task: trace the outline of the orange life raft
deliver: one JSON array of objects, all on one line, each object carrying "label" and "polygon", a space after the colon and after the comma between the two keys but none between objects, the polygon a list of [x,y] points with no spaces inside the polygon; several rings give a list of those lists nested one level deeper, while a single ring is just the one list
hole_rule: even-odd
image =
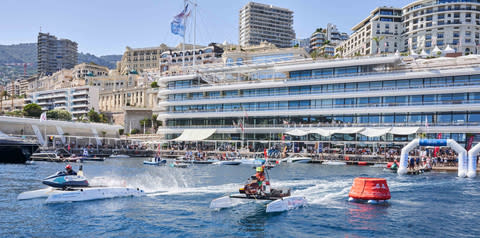
[{"label": "orange life raft", "polygon": [[373,178],[359,177],[355,178],[351,189],[349,193],[349,197],[356,199],[365,200],[387,200],[391,198],[391,195],[387,183],[386,179],[380,178]]}]

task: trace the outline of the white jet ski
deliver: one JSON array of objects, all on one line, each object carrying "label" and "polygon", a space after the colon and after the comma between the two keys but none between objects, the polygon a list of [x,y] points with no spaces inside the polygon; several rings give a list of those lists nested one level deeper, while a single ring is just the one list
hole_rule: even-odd
[{"label": "white jet ski", "polygon": [[[210,204],[210,208],[215,209],[229,208],[243,203],[238,200],[245,200],[265,202],[269,202],[266,209],[267,213],[288,211],[289,210],[305,206],[308,204],[304,196],[291,196],[291,192],[290,189],[272,189],[268,180],[262,180],[261,177],[263,173],[263,166],[257,168],[257,175],[251,177],[246,185],[242,188],[240,188],[238,194],[233,194],[215,199]],[[260,186],[258,181],[262,181]],[[261,173],[259,177],[258,171]],[[261,171],[258,170],[262,167]]]},{"label": "white jet ski", "polygon": [[41,198],[47,198],[46,203],[72,202],[81,201],[86,201],[119,197],[138,196],[146,195],[144,191],[138,188],[118,187],[89,187],[87,179],[83,176],[83,172],[80,168],[79,175],[65,175],[61,176],[61,172],[49,177],[42,181],[45,184],[50,186],[50,187],[42,189],[20,193],[17,198],[19,200],[23,200]]}]

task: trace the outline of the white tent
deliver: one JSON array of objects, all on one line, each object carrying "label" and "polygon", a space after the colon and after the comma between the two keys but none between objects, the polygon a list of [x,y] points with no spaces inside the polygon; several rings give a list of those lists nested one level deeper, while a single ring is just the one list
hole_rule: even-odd
[{"label": "white tent", "polygon": [[318,134],[322,136],[327,137],[335,133],[335,129],[331,128],[326,129],[324,128],[315,128],[317,129],[310,130],[309,133],[316,134]]},{"label": "white tent", "polygon": [[417,133],[419,129],[419,127],[393,127],[390,131],[389,133],[391,134],[400,135],[409,135]]},{"label": "white tent", "polygon": [[364,129],[363,127],[344,127],[340,129],[335,131],[335,133],[344,134],[353,134],[358,133]]},{"label": "white tent", "polygon": [[437,56],[439,51],[441,54],[442,52],[443,51],[439,49],[438,46],[435,46],[433,50],[432,51],[432,55]]},{"label": "white tent", "polygon": [[298,129],[293,129],[295,130],[286,131],[285,134],[286,134],[294,136],[304,136],[308,134],[310,134],[306,131]]},{"label": "white tent", "polygon": [[457,52],[454,50],[456,49],[451,48],[450,45],[446,45],[448,46],[443,50],[444,54],[453,53]]},{"label": "white tent", "polygon": [[418,56],[418,54],[412,49],[410,52],[410,56],[414,58],[417,58]]},{"label": "white tent", "polygon": [[203,140],[209,137],[215,133],[216,129],[185,129],[181,135],[177,138],[173,139],[176,141],[198,141]]},{"label": "white tent", "polygon": [[420,56],[423,58],[425,58],[429,56],[428,52],[427,54],[424,48],[421,52]]},{"label": "white tent", "polygon": [[364,128],[366,129],[362,131],[359,133],[368,137],[377,137],[382,136],[388,133],[391,129],[390,127],[386,128]]}]

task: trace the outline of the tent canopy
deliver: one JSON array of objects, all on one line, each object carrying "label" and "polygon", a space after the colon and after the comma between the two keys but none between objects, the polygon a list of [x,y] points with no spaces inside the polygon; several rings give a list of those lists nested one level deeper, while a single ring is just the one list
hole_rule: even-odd
[{"label": "tent canopy", "polygon": [[293,129],[295,130],[291,130],[284,133],[290,135],[295,136],[304,136],[308,134],[310,134],[306,131],[298,129]]},{"label": "tent canopy", "polygon": [[206,139],[212,135],[216,132],[216,129],[185,129],[181,135],[177,138],[174,139],[174,141],[198,141]]}]

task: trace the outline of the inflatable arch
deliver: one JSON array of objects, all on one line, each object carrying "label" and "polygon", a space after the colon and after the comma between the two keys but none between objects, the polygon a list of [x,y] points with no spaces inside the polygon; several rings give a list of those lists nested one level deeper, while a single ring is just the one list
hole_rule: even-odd
[{"label": "inflatable arch", "polygon": [[468,155],[468,171],[467,175],[471,178],[476,177],[476,173],[477,165],[476,155],[480,152],[480,143],[478,144],[469,150]]},{"label": "inflatable arch", "polygon": [[[451,139],[415,139],[408,144],[401,150],[400,165],[398,170],[398,174],[406,174],[407,172],[408,158],[409,152],[413,149],[418,146],[448,146],[457,152],[458,156],[458,177],[467,177],[467,151],[455,141]],[[480,146],[479,149],[480,151]]]}]

